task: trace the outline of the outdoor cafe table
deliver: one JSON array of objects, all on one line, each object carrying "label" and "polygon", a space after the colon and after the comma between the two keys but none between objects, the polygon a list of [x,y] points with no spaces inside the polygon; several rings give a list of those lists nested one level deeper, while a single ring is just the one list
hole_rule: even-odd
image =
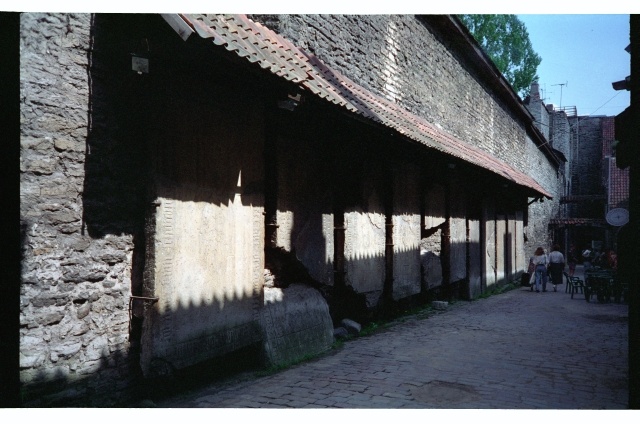
[{"label": "outdoor cafe table", "polygon": [[613,294],[616,299],[619,299],[615,282],[615,271],[608,269],[593,269],[585,272],[585,298],[588,303],[590,300],[591,296],[595,294],[599,303],[605,303],[610,301]]}]

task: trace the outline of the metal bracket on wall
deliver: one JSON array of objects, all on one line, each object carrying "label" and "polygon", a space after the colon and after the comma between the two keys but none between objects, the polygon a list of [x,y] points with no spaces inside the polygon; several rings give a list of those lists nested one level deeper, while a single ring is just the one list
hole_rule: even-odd
[{"label": "metal bracket on wall", "polygon": [[139,300],[145,302],[151,302],[151,304],[158,302],[159,298],[155,297],[150,297],[138,296],[130,295],[128,312],[129,314],[129,332],[131,332],[131,323],[133,315],[133,304],[134,300]]}]

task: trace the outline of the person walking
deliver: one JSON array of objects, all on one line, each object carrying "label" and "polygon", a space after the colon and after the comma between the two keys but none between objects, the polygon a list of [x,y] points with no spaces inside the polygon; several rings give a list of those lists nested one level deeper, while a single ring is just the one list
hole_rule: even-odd
[{"label": "person walking", "polygon": [[565,260],[564,256],[560,251],[560,247],[558,244],[554,244],[551,251],[549,255],[549,266],[548,270],[553,286],[554,293],[557,291],[557,285],[562,284],[563,280],[563,273],[565,265]]},{"label": "person walking", "polygon": [[539,246],[534,253],[532,260],[535,268],[535,291],[539,293],[542,285],[542,291],[546,293],[547,275],[547,271],[548,259],[543,248]]},{"label": "person walking", "polygon": [[582,252],[584,270],[585,274],[591,269],[594,255],[591,249],[587,246]]}]

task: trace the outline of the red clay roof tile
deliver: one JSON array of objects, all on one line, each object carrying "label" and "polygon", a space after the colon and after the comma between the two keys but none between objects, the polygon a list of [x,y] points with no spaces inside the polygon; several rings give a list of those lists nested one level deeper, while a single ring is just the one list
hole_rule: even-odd
[{"label": "red clay roof tile", "polygon": [[405,110],[396,104],[363,88],[320,61],[317,57],[294,45],[288,40],[260,24],[252,21],[244,15],[203,15],[185,14],[179,16],[196,31],[199,36],[207,39],[212,38],[215,45],[223,46],[228,50],[266,69],[276,75],[298,84],[315,95],[355,113],[394,129],[407,137],[424,145],[491,171],[519,185],[533,190],[549,198],[553,197],[530,176],[514,168],[477,147],[464,142],[430,124],[421,118]]}]

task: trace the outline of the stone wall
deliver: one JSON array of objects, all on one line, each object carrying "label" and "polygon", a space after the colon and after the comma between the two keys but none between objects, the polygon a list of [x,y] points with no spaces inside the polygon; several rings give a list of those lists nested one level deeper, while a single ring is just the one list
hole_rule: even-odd
[{"label": "stone wall", "polygon": [[[450,49],[445,37],[413,15],[251,15],[254,19],[273,29],[299,46],[317,56],[327,64],[364,87],[391,100],[464,141],[476,145],[516,168],[529,174],[554,196],[553,200],[534,204],[528,211],[527,227],[523,229],[524,248],[527,252],[539,245],[548,246],[550,242],[548,219],[558,213],[562,183],[558,182],[555,167],[526,134],[525,125],[514,118],[511,111],[491,94],[492,88],[479,83],[478,77]],[[548,113],[541,109],[539,114],[544,134],[548,134]]]},{"label": "stone wall", "polygon": [[[117,96],[118,92],[109,86],[109,78],[118,79],[118,73],[91,80],[89,69],[101,67],[105,63],[90,63],[93,54],[91,16],[84,14],[60,15],[25,13],[21,15],[20,68],[21,149],[20,154],[21,225],[24,233],[20,311],[20,370],[23,403],[27,406],[67,404],[76,399],[92,396],[91,401],[104,406],[121,396],[137,374],[129,338],[129,297],[139,269],[142,217],[138,182],[145,172],[135,163],[139,156],[133,145],[125,153],[119,150],[126,141],[117,133],[128,128],[110,126],[116,112],[102,103],[107,93]],[[86,174],[106,165],[110,170],[88,185]],[[91,108],[102,115],[89,116]],[[117,187],[119,194],[109,197]],[[96,395],[108,393],[106,398]],[[50,396],[39,396],[54,391]]]},{"label": "stone wall", "polygon": [[[602,123],[603,117],[577,117],[570,120],[572,131],[576,146],[572,172],[573,176],[577,177],[577,181],[574,181],[572,194],[581,195],[605,195],[602,171],[602,156],[603,142]],[[583,202],[575,206],[575,216],[586,218],[593,218],[604,219],[604,202],[600,202]]]},{"label": "stone wall", "polygon": [[[273,105],[276,90],[245,65],[235,68],[223,48],[210,55],[210,44],[184,43],[161,18],[141,15],[23,14],[21,18],[21,223],[24,234],[20,312],[20,365],[26,406],[74,405],[108,406],[128,397],[142,375],[153,377],[260,341],[260,314],[264,259],[265,141],[271,130],[265,105]],[[325,107],[318,101],[289,124],[307,129],[279,130],[276,201],[277,246],[294,253],[316,281],[333,284],[336,212],[346,225],[344,251],[347,284],[366,297],[367,306],[376,305],[389,282],[385,252],[387,223],[393,223],[393,298],[400,299],[449,282],[469,281],[467,241],[485,238],[486,254],[477,245],[477,262],[485,262],[485,276],[474,275],[470,296],[514,273],[519,265],[518,223],[497,196],[468,217],[469,195],[488,183],[461,178],[451,182],[442,171],[449,168],[440,153],[409,150],[409,145]],[[551,193],[557,193],[557,178],[550,162],[526,135],[525,127],[460,60],[442,37],[414,16],[280,15],[266,18],[280,33],[367,88],[394,101],[468,143],[474,144],[529,174]],[[546,219],[555,213],[556,201],[533,204],[523,234],[529,243],[548,245]],[[152,54],[149,76],[131,71],[131,53]],[[423,169],[432,174],[423,193]]]}]

